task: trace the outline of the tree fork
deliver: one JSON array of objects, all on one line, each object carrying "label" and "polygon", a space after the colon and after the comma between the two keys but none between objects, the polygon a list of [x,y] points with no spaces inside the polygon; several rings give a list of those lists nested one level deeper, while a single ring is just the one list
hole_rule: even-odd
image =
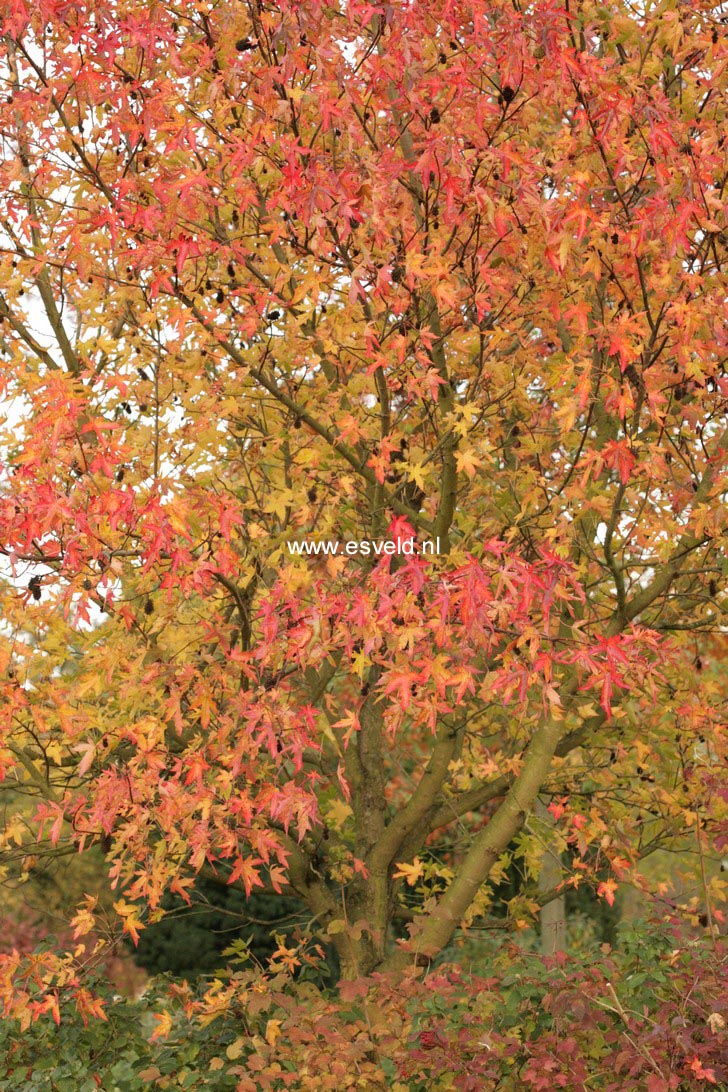
[{"label": "tree fork", "polygon": [[563,722],[550,718],[538,729],[526,751],[521,771],[485,829],[476,836],[453,880],[432,911],[415,919],[410,943],[401,946],[380,964],[379,970],[400,972],[421,958],[431,958],[447,945],[496,861],[523,825],[547,776],[563,730]]}]

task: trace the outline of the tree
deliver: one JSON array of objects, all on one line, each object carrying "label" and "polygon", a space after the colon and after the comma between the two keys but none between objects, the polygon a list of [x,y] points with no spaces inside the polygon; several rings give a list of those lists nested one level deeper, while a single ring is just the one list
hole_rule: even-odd
[{"label": "tree", "polygon": [[[711,4],[481,3],[249,3],[11,0],[2,13],[2,349],[6,419],[0,537],[4,556],[2,768],[37,797],[41,835],[53,850],[102,845],[119,895],[114,907],[129,936],[158,914],[164,893],[187,895],[203,865],[242,889],[294,894],[307,904],[312,934],[335,944],[344,980],[428,962],[488,906],[488,891],[516,856],[534,884],[511,908],[514,924],[539,908],[536,878],[546,850],[570,850],[569,884],[594,877],[608,902],[622,878],[638,884],[640,856],[686,831],[705,868],[694,910],[718,926],[720,887],[706,860],[725,831],[724,686],[707,665],[723,630],[727,378],[725,374],[725,39],[720,15]],[[440,553],[385,553],[381,542],[437,541]],[[305,541],[370,542],[355,553],[306,552]],[[93,923],[93,899],[75,920],[79,936]],[[549,807],[554,825],[537,820],[538,800]]]}]

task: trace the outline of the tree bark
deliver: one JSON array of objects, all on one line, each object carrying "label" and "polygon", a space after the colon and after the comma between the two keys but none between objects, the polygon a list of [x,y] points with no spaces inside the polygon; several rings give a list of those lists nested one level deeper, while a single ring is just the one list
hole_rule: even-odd
[{"label": "tree bark", "polygon": [[[543,956],[553,956],[557,951],[566,951],[566,914],[565,895],[561,893],[544,904],[540,910],[541,952]],[[540,894],[544,894],[558,887],[563,882],[563,869],[560,856],[553,845],[549,845],[543,857],[538,885]],[[537,799],[534,806],[534,813],[546,829],[547,833],[553,828],[553,819],[546,806],[541,800]]]}]

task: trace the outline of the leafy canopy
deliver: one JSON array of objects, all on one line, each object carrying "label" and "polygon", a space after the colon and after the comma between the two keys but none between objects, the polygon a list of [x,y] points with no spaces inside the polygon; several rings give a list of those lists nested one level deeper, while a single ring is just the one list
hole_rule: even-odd
[{"label": "leafy canopy", "polygon": [[[533,882],[548,843],[567,853],[570,884],[597,876],[606,900],[652,848],[685,837],[703,861],[726,834],[724,688],[710,661],[723,650],[726,506],[725,41],[720,15],[710,3],[464,2],[214,4],[203,0],[6,0],[1,20],[0,185],[3,426],[0,541],[3,557],[0,734],[2,771],[33,803],[9,818],[3,842],[8,877],[29,875],[27,843],[40,831],[39,854],[103,846],[116,889],[115,914],[134,939],[168,892],[185,897],[198,875],[213,873],[244,889],[296,894],[309,906],[312,934],[336,948],[344,979],[428,961],[489,907],[489,887],[516,856]],[[408,538],[440,540],[440,556],[296,557],[287,544],[304,539]],[[719,924],[721,886],[708,867],[692,909]],[[48,956],[37,981],[75,989],[77,968]],[[11,959],[4,976],[22,1014],[32,1003]],[[534,881],[512,906],[514,924],[538,910]],[[96,924],[92,897],[74,919],[79,938]],[[552,827],[533,816],[537,799],[551,805]]]}]

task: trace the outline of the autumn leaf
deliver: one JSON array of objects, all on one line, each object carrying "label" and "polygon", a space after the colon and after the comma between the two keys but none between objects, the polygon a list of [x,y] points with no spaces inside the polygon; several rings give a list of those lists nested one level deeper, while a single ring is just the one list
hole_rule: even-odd
[{"label": "autumn leaf", "polygon": [[424,871],[422,863],[419,858],[415,858],[411,864],[401,863],[397,865],[397,870],[392,874],[395,879],[401,878],[405,880],[409,886],[414,886],[422,876]]},{"label": "autumn leaf", "polygon": [[165,1011],[161,1013],[155,1013],[154,1017],[156,1024],[151,1036],[152,1041],[159,1039],[167,1038],[172,1029],[173,1023],[171,1012]]}]

